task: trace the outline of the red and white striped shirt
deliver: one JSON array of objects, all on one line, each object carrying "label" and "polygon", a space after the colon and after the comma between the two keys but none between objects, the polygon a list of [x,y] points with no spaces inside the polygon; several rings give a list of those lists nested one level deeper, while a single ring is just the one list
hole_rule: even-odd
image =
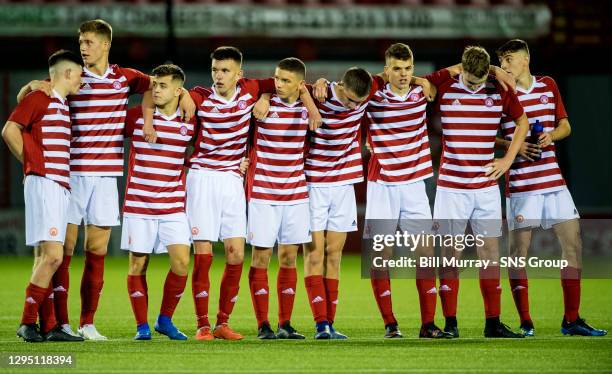
[{"label": "red and white striped shirt", "polygon": [[336,94],[337,82],[332,82],[328,89],[328,98],[324,103],[314,100],[321,115],[323,124],[316,131],[311,134],[305,165],[305,173],[308,184],[316,186],[336,186],[352,184],[363,181],[363,173],[360,142],[360,127],[368,102],[382,84],[382,77],[373,77],[371,90],[368,98],[354,109],[347,109],[341,102]]},{"label": "red and white striped shirt", "polygon": [[392,92],[391,87],[388,83],[384,88],[378,90],[374,96],[369,102],[367,111],[368,139],[372,149],[372,153],[368,166],[368,180],[388,185],[411,183],[431,177],[433,172],[427,129],[426,111],[427,101],[421,86],[412,86],[404,97],[399,96]]},{"label": "red and white striped shirt", "polygon": [[239,79],[235,94],[231,99],[227,100],[217,94],[214,88],[194,87],[190,93],[197,106],[197,113],[200,123],[200,129],[193,153],[189,162],[190,168],[217,171],[229,172],[241,178],[243,177],[239,170],[240,162],[245,155],[251,112],[255,103],[263,93],[275,93],[274,79],[255,80],[251,79]]},{"label": "red and white striped shirt", "polygon": [[[556,159],[555,145],[552,143],[541,151],[541,159],[536,161],[529,161],[518,155],[507,174],[506,195],[511,196],[516,196],[532,194],[540,194],[564,189],[566,184]],[[568,117],[556,83],[551,77],[534,77],[531,87],[524,89],[517,87],[517,96],[524,109],[531,126],[538,120],[544,128],[544,132],[549,132],[554,130],[560,120]],[[512,140],[515,128],[515,122],[505,116],[502,120],[502,131],[505,139]],[[531,134],[529,130],[527,140]]]},{"label": "red and white striped shirt", "polygon": [[195,133],[195,119],[189,123],[183,122],[179,110],[171,116],[166,116],[156,110],[152,121],[157,133],[157,142],[152,144],[144,140],[142,129],[144,122],[141,107],[136,107],[128,111],[126,135],[132,137],[127,182],[123,212],[125,216],[153,217],[158,218],[185,212],[185,172],[186,150]]},{"label": "red and white striped shirt", "polygon": [[93,73],[86,68],[83,69],[81,90],[76,94],[68,97],[72,121],[71,159],[70,164],[72,175],[85,176],[123,176],[123,152],[124,128],[129,95],[135,93],[143,93],[149,89],[150,83],[150,77],[136,70],[110,65],[104,75],[100,76]]},{"label": "red and white striped shirt", "polygon": [[495,140],[503,114],[516,121],[524,112],[516,96],[511,90],[506,91],[495,81],[486,81],[477,91],[472,91],[463,84],[461,77],[449,78],[448,72],[437,72],[427,78],[437,86],[438,92],[438,107],[441,117],[443,136],[443,152],[441,160],[437,185],[440,189],[465,191],[497,188],[497,181],[485,176],[485,165],[493,161]]},{"label": "red and white striped shirt", "polygon": [[24,157],[23,170],[25,175],[37,175],[55,181],[66,189],[70,189],[70,144],[71,132],[69,108],[65,100],[54,90],[51,98],[41,91],[34,91],[27,95],[22,102],[18,104],[7,121],[16,122],[24,127],[22,134]]},{"label": "red and white striped shirt", "polygon": [[272,95],[268,115],[265,119],[256,121],[257,126],[255,130],[254,145],[251,149],[249,158],[252,165],[249,170],[248,182],[248,191],[249,201],[274,205],[294,205],[308,202],[308,194],[304,170],[304,147],[308,125],[308,112],[300,100],[292,104],[284,103],[278,96]]}]

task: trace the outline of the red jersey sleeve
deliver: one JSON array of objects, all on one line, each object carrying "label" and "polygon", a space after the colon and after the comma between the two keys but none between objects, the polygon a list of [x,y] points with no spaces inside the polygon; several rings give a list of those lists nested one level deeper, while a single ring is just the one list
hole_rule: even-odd
[{"label": "red jersey sleeve", "polygon": [[8,119],[10,121],[15,122],[23,126],[27,129],[31,127],[33,123],[41,120],[49,104],[49,99],[43,91],[33,91],[26,96],[15,108]]},{"label": "red jersey sleeve", "polygon": [[560,120],[568,117],[565,106],[560,93],[557,85],[554,79],[550,77],[545,77],[546,83],[550,88],[554,96],[555,110],[555,124],[557,124]]},{"label": "red jersey sleeve", "polygon": [[242,78],[239,82],[243,87],[258,99],[262,94],[272,94],[276,93],[276,90],[273,78],[257,79],[252,79]]},{"label": "red jersey sleeve", "polygon": [[125,126],[125,137],[131,138],[137,125],[136,124],[137,120],[142,117],[142,106],[135,106],[137,107],[130,108],[127,112]]},{"label": "red jersey sleeve", "polygon": [[204,94],[205,96],[204,88],[200,86],[197,86],[188,91],[190,92],[189,93],[196,106],[197,107],[202,106],[201,105],[204,100]]},{"label": "red jersey sleeve", "polygon": [[383,78],[377,75],[373,75],[375,76],[372,76],[372,83],[370,92],[368,96],[368,101],[373,98],[373,97],[378,90],[383,88],[385,86],[385,82]]},{"label": "red jersey sleeve", "polygon": [[135,93],[142,94],[148,90],[149,90],[151,77],[137,70],[128,68],[122,68],[122,73],[126,76],[130,90],[130,94]]},{"label": "red jersey sleeve", "polygon": [[431,74],[424,77],[426,79],[432,84],[436,86],[438,86],[442,84],[451,78],[450,72],[445,68],[437,71]]},{"label": "red jersey sleeve", "polygon": [[498,92],[500,92],[502,96],[502,109],[504,114],[511,119],[515,121],[524,114],[524,110],[519,100],[515,93],[511,90],[505,91],[498,85]]}]

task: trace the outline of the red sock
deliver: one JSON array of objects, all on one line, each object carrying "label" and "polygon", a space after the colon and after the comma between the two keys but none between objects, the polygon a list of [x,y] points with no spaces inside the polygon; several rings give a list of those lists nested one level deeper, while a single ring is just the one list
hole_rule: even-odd
[{"label": "red sock", "polygon": [[47,333],[57,326],[54,308],[54,299],[53,288],[49,287],[46,291],[45,295],[44,300],[39,311],[40,317],[40,328],[42,333],[45,334]]},{"label": "red sock", "polygon": [[391,286],[388,271],[386,270],[374,270],[372,269],[370,273],[371,275],[371,284],[374,296],[385,325],[392,323],[397,323],[393,313],[391,290]]},{"label": "red sock", "polygon": [[104,260],[105,256],[101,255],[97,255],[91,252],[87,251],[85,253],[85,266],[81,284],[80,295],[81,293],[81,305],[80,326],[88,324],[93,324],[94,320],[94,316],[97,309],[100,296],[103,287],[104,265]]},{"label": "red sock", "polygon": [[514,302],[520,317],[521,323],[526,321],[531,322],[529,307],[528,282],[527,273],[525,268],[509,268],[508,271],[510,285]]},{"label": "red sock", "polygon": [[21,322],[21,324],[34,324],[37,322],[39,309],[40,309],[44,301],[47,289],[38,286],[31,283],[29,283],[26,289],[25,301],[24,306]]},{"label": "red sock", "polygon": [[444,317],[456,317],[457,309],[457,302],[459,286],[459,276],[458,269],[454,267],[443,267],[439,269],[440,286],[439,291],[440,298],[442,305]]},{"label": "red sock", "polygon": [[491,266],[486,269],[479,269],[479,274],[481,293],[483,297],[486,318],[500,317],[501,303],[500,271],[499,266]]},{"label": "red sock", "polygon": [[572,267],[561,269],[561,280],[563,292],[564,306],[564,317],[567,323],[575,322],[579,315],[579,311],[581,292],[581,269]]},{"label": "red sock", "polygon": [[250,267],[248,276],[251,296],[257,322],[260,328],[264,322],[269,323],[268,317],[269,303],[269,292],[268,273],[267,269]]},{"label": "red sock", "polygon": [[322,275],[305,276],[305,285],[310,305],[315,322],[320,322],[327,321],[327,314],[326,293]]},{"label": "red sock", "polygon": [[332,325],[335,319],[336,309],[338,302],[338,289],[339,281],[338,279],[324,278],[324,284],[326,293],[327,313],[327,321]]},{"label": "red sock", "polygon": [[194,265],[192,277],[192,291],[197,321],[197,327],[210,326],[208,318],[208,308],[210,284],[209,272],[213,258],[213,254],[194,254]]},{"label": "red sock", "polygon": [[237,301],[241,276],[242,272],[243,264],[226,264],[220,287],[219,310],[217,317],[217,325],[227,323],[236,301]]},{"label": "red sock", "polygon": [[146,279],[146,275],[128,275],[127,280],[128,295],[129,295],[132,308],[136,321],[137,325],[147,323],[148,301],[148,289]]},{"label": "red sock", "polygon": [[164,285],[164,289],[161,307],[160,310],[160,315],[163,315],[172,318],[175,310],[184,292],[188,276],[180,276],[169,270]]},{"label": "red sock", "polygon": [[437,300],[436,279],[435,268],[424,268],[418,267],[416,271],[416,286],[418,291],[421,317],[421,323],[424,325],[434,321]]},{"label": "red sock", "polygon": [[67,324],[69,323],[68,314],[68,301],[69,279],[69,268],[72,256],[63,256],[63,260],[62,263],[56,271],[52,279],[52,283],[54,294],[55,315],[59,325]]},{"label": "red sock", "polygon": [[297,273],[296,268],[288,268],[280,267],[277,278],[277,291],[279,310],[278,321],[281,326],[291,320],[297,285]]}]

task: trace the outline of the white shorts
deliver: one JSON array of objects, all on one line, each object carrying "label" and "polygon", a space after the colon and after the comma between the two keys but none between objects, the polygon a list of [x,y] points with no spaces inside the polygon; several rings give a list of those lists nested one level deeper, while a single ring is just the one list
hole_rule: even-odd
[{"label": "white shorts", "polygon": [[310,211],[309,204],[305,203],[293,205],[274,205],[250,202],[248,210],[248,243],[254,246],[268,248],[272,248],[277,241],[280,244],[301,244],[311,242],[310,223]]},{"label": "white shorts", "polygon": [[67,223],[67,214],[70,201],[70,192],[59,184],[49,179],[42,177],[33,175],[29,175],[25,178],[24,187],[25,211],[26,246],[37,246],[43,241],[54,241],[64,243]]},{"label": "white shorts", "polygon": [[338,186],[308,186],[309,194],[311,225],[312,232],[327,230],[337,232],[350,232],[357,231],[357,215],[355,194],[353,184]]},{"label": "white shorts", "polygon": [[542,194],[527,195],[506,198],[506,214],[509,230],[531,227],[536,227],[540,226],[544,229],[549,229],[555,224],[570,220],[579,218],[579,214],[576,208],[571,195],[568,189],[565,188],[561,190]]},{"label": "white shorts", "polygon": [[438,188],[436,194],[434,206],[434,219],[440,226],[439,233],[444,234],[460,235],[464,233],[469,219],[473,233],[485,237],[500,237],[502,233],[502,226],[501,197],[499,189],[496,185],[492,187],[484,190],[460,192],[447,190]]},{"label": "white shorts", "polygon": [[246,238],[246,201],[243,180],[228,172],[205,171],[190,169],[187,175],[186,184],[186,212],[189,220],[193,241],[202,240],[215,242],[221,240],[238,237]]},{"label": "white shorts", "polygon": [[367,181],[366,225],[364,232],[364,238],[370,238],[371,234],[392,234],[396,232],[398,225],[401,230],[411,233],[431,232],[432,216],[424,181],[397,185],[387,185],[371,181]]},{"label": "white shorts", "polygon": [[120,224],[119,215],[119,201],[116,177],[88,176],[70,176],[71,196],[70,205],[68,213],[68,223],[80,225],[83,220],[85,225],[91,224],[98,226],[117,226]]},{"label": "white shorts", "polygon": [[189,246],[191,242],[191,234],[186,214],[179,213],[161,218],[149,218],[125,216],[123,218],[121,241],[121,249],[132,252],[148,254],[155,253],[167,253],[167,246],[172,245],[181,244]]}]

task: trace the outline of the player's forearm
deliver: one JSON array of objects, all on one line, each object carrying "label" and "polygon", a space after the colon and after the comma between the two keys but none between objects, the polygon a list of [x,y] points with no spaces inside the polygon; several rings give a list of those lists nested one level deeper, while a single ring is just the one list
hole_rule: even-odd
[{"label": "player's forearm", "polygon": [[149,90],[143,94],[142,102],[141,105],[143,114],[144,126],[153,126],[153,118],[155,107],[152,97],[152,92]]},{"label": "player's forearm", "polygon": [[511,142],[499,137],[496,137],[495,142],[495,148],[498,149],[503,150],[507,150],[509,147],[510,143]]},{"label": "player's forearm", "polygon": [[453,65],[446,68],[449,72],[451,77],[457,76],[458,75],[462,73],[462,65],[460,62],[459,64]]},{"label": "player's forearm", "polygon": [[302,102],[306,108],[309,114],[309,115],[313,115],[318,112],[318,110],[311,95],[306,87],[302,87],[300,90],[300,98]]},{"label": "player's forearm", "polygon": [[550,133],[552,141],[555,142],[562,140],[569,136],[571,133],[571,127],[567,118],[565,118],[560,120],[556,128]]},{"label": "player's forearm", "polygon": [[17,103],[19,103],[24,99],[26,95],[32,91],[32,90],[31,86],[34,81],[32,81],[30,82],[21,88],[17,95]]},{"label": "player's forearm", "polygon": [[516,125],[513,138],[508,147],[508,149],[504,157],[505,158],[510,160],[514,160],[519,152],[522,145],[525,140],[529,128],[529,124],[525,113],[519,119],[515,121]]},{"label": "player's forearm", "polygon": [[23,141],[21,129],[14,123],[9,121],[5,125],[2,131],[2,137],[9,149],[12,154],[17,158],[20,163],[23,163]]}]

